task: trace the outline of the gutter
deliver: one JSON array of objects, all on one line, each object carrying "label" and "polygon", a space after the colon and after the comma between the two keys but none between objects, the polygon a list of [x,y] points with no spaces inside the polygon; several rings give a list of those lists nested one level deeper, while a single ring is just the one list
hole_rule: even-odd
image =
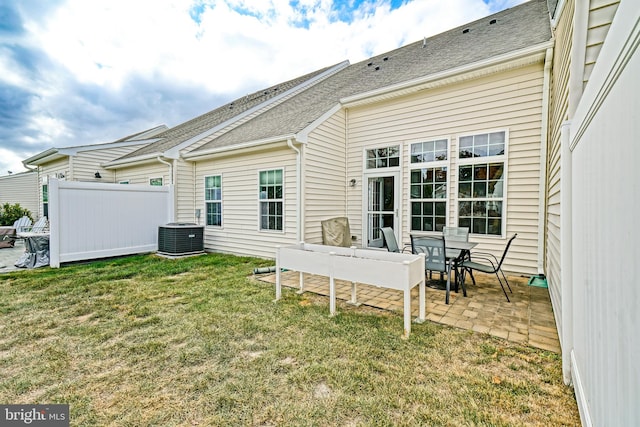
[{"label": "gutter", "polygon": [[293,145],[293,141],[290,137],[287,141],[287,145],[296,153],[296,241],[299,242],[303,241],[303,237],[302,239],[304,229],[302,221],[302,176],[301,169],[302,163],[301,154],[301,150]]},{"label": "gutter", "polygon": [[475,71],[480,72],[484,75],[495,72],[495,67],[499,70],[504,68],[508,62],[520,61],[511,67],[524,65],[543,60],[546,49],[553,47],[553,39],[549,41],[530,47],[465,65],[404,82],[396,84],[340,99],[340,103],[345,107],[356,106],[388,97],[393,97],[411,93],[433,86],[438,83],[445,84],[451,81],[458,81],[462,79],[462,75],[471,73]]},{"label": "gutter", "polygon": [[546,247],[546,239],[545,235],[546,231],[547,201],[548,194],[546,190],[547,180],[547,154],[549,113],[550,91],[550,85],[554,50],[550,47],[546,52],[544,71],[542,97],[541,137],[540,152],[539,206],[538,223],[538,274],[544,274]]},{"label": "gutter", "polygon": [[145,163],[149,163],[155,161],[158,157],[162,156],[163,153],[158,152],[131,158],[123,159],[119,160],[115,160],[104,163],[100,166],[106,169],[111,169],[116,168],[120,166],[125,166],[127,167],[134,166]]},{"label": "gutter", "polygon": [[285,135],[262,139],[239,144],[213,148],[205,150],[200,150],[184,154],[182,157],[186,160],[193,161],[211,158],[219,154],[230,152],[243,149],[259,147],[263,145],[279,143],[283,141],[287,141],[290,139],[296,139],[296,135],[294,133]]}]

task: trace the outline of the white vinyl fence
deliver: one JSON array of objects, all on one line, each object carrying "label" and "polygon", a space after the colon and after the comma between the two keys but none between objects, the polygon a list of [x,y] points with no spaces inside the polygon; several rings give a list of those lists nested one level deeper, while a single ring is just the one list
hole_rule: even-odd
[{"label": "white vinyl fence", "polygon": [[637,2],[622,1],[570,127],[571,132],[562,155],[563,168],[569,164],[571,186],[570,235],[571,255],[563,266],[562,301],[562,348],[564,369],[569,368],[584,427],[623,427],[640,425],[640,287],[638,283],[640,275],[640,227],[637,220],[640,207],[640,174],[637,169],[640,158],[640,80],[640,9]]},{"label": "white vinyl fence", "polygon": [[157,235],[159,226],[173,221],[173,207],[174,193],[173,186],[158,186],[113,184],[61,181],[52,178],[49,183],[50,255],[50,266],[56,268],[62,263],[83,260],[150,252],[156,251],[158,240]]}]

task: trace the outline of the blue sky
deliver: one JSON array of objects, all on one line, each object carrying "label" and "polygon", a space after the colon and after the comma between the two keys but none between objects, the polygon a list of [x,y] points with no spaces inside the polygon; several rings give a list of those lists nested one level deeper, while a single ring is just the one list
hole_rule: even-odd
[{"label": "blue sky", "polygon": [[121,0],[0,0],[0,176],[23,171],[22,160],[47,149],[107,142],[162,124],[174,126],[231,100],[260,89],[345,60],[357,62],[521,3],[525,0]]}]

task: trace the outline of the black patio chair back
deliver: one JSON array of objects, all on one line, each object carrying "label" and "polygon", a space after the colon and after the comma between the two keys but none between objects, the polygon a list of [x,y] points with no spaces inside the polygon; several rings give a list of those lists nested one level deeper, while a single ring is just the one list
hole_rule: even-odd
[{"label": "black patio chair back", "polygon": [[389,252],[400,252],[400,251],[395,235],[394,230],[390,227],[383,227],[379,230],[381,230],[383,237],[383,241]]},{"label": "black patio chair back", "polygon": [[446,292],[445,303],[449,303],[451,284],[451,276],[452,262],[447,258],[445,241],[444,236],[437,237],[425,236],[415,236],[411,235],[411,242],[412,252],[415,254],[425,253],[425,274],[435,272],[441,273],[441,278],[443,273],[447,275]]},{"label": "black patio chair back", "polygon": [[435,237],[411,236],[412,253],[417,254],[425,253],[425,271],[435,271],[444,273],[448,273],[446,257],[445,241],[443,237]]},{"label": "black patio chair back", "polygon": [[[466,270],[475,270],[490,274],[495,274],[499,282],[507,301],[510,302],[510,300],[504,286],[506,284],[510,292],[512,292],[506,276],[501,268],[510,247],[517,234],[516,232],[509,240],[506,245],[500,260],[492,254],[488,253],[472,251],[470,258],[463,260],[460,266]],[[478,260],[482,261],[484,262],[478,262]]]},{"label": "black patio chair back", "polygon": [[457,241],[463,241],[467,242],[469,239],[469,227],[454,227],[444,226],[443,229],[443,234],[446,240]]}]

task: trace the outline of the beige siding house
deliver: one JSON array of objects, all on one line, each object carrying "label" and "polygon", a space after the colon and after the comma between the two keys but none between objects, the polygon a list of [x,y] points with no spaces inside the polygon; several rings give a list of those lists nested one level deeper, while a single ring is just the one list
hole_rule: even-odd
[{"label": "beige siding house", "polygon": [[[499,255],[513,232],[519,235],[505,268],[528,275],[541,271],[543,258],[539,243],[544,237],[544,209],[540,195],[545,182],[541,159],[546,132],[543,117],[545,65],[552,42],[546,1],[533,1],[413,44],[346,66],[243,122],[183,148],[181,157],[194,164],[194,210],[220,210],[217,219],[204,218],[208,249],[233,253],[274,257],[275,245],[300,241],[322,244],[321,221],[336,216],[348,216],[354,245],[371,248],[382,244],[379,227],[393,226],[399,241],[408,241],[410,234],[438,233],[445,224],[469,226],[481,248]],[[282,197],[262,196],[274,184]],[[279,177],[273,184],[260,181],[273,172]],[[437,193],[428,195],[419,189],[437,187]],[[437,174],[437,185],[422,181]],[[439,146],[436,159],[431,145],[436,141]],[[208,188],[207,180],[216,184]]]},{"label": "beige siding house", "polygon": [[17,173],[0,177],[0,205],[7,203],[12,204],[20,204],[20,206],[30,211],[34,220],[39,218],[38,212],[39,212],[38,186],[37,182],[38,178],[37,172],[32,171]]},{"label": "beige siding house", "polygon": [[37,170],[37,187],[33,190],[37,195],[39,207],[37,211],[38,216],[47,216],[48,202],[48,179],[55,178],[70,181],[97,182],[111,183],[118,182],[115,173],[103,167],[104,163],[124,155],[140,147],[155,141],[155,135],[166,129],[165,124],[145,131],[134,134],[110,143],[76,146],[50,149],[33,156],[23,161],[25,167]]},{"label": "beige siding house", "polygon": [[518,274],[546,273],[560,339],[565,383],[574,385],[583,425],[637,426],[639,419],[640,376],[634,356],[640,349],[639,294],[633,278],[640,274],[637,261],[639,234],[634,226],[640,176],[635,172],[638,154],[640,8],[635,0],[533,0],[493,15],[355,64],[340,63],[242,97],[196,118],[138,141],[121,141],[98,148],[51,149],[24,162],[38,168],[40,185],[50,176],[79,180],[100,180],[136,184],[174,184],[174,218],[205,225],[205,248],[210,251],[274,258],[276,246],[299,242],[322,243],[321,221],[338,216],[348,217],[354,246],[381,247],[380,226],[392,227],[401,245],[413,235],[438,234],[444,225],[469,227],[478,249],[500,255],[510,235],[518,234],[503,269]]},{"label": "beige siding house", "polygon": [[[540,197],[546,171],[542,159],[546,146],[544,103],[552,41],[547,2],[535,0],[466,25],[355,64],[344,62],[253,93],[156,135],[157,140],[101,165],[114,182],[175,184],[176,193],[174,211],[177,221],[205,224],[205,246],[208,250],[273,258],[276,245],[298,242],[322,243],[321,221],[332,217],[348,216],[354,245],[373,248],[382,244],[379,226],[393,226],[399,241],[408,241],[410,234],[438,233],[444,225],[468,226],[482,249],[499,255],[511,234],[519,234],[505,268],[525,275],[540,272],[543,266],[544,197]],[[437,174],[437,182],[426,182]],[[438,144],[436,153],[429,145]]]}]

